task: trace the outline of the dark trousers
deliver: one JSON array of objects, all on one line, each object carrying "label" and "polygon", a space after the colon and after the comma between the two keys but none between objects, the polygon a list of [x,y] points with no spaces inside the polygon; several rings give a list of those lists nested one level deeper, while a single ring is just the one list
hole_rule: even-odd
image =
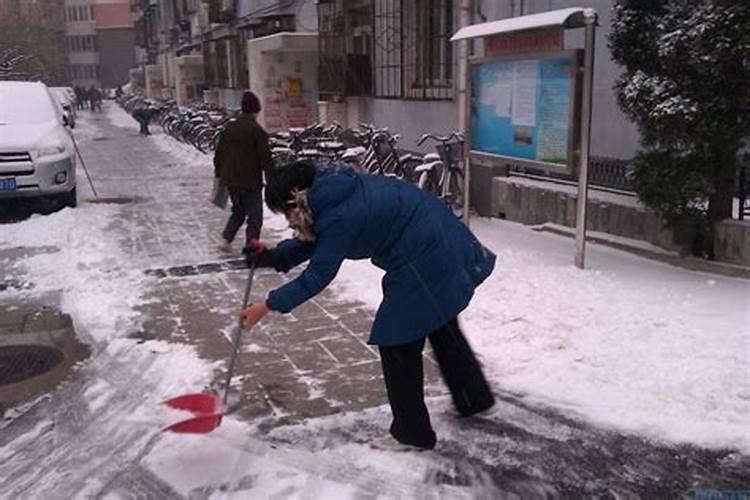
[{"label": "dark trousers", "polygon": [[[431,425],[428,412],[424,402],[424,391],[422,353],[425,341],[423,337],[417,341],[405,345],[379,347],[383,372],[389,401],[393,416],[393,420],[390,431],[394,438],[403,443],[430,449],[436,445],[436,436]],[[458,325],[457,317],[427,336],[431,344],[443,378],[450,391],[455,406],[460,416],[469,416],[490,408],[494,403],[494,398],[475,356]]]},{"label": "dark trousers", "polygon": [[246,241],[259,238],[262,225],[263,216],[262,199],[261,189],[245,189],[229,187],[228,189],[230,198],[232,204],[231,213],[222,235],[226,241],[232,242],[236,234],[242,225],[247,221],[246,232]]},{"label": "dark trousers", "polygon": [[148,120],[141,120],[139,121],[140,127],[139,133],[142,135],[151,135],[149,129],[149,124]]}]

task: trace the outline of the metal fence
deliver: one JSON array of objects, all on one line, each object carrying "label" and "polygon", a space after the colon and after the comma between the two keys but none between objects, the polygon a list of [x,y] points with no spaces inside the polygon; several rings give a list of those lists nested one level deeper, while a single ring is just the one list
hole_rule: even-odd
[{"label": "metal fence", "polygon": [[590,184],[625,191],[632,192],[633,189],[627,175],[630,162],[629,160],[598,156],[593,156],[590,161],[590,169],[589,176]]}]

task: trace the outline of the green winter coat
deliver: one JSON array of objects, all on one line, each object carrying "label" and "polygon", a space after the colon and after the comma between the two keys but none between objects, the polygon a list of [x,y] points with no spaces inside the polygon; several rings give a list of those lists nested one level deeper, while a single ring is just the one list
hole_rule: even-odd
[{"label": "green winter coat", "polygon": [[214,158],[215,176],[220,178],[227,187],[238,189],[261,189],[263,184],[262,171],[268,174],[272,165],[272,159],[268,136],[264,129],[260,126],[252,115],[243,113],[236,119],[228,123],[221,135],[216,149]]}]

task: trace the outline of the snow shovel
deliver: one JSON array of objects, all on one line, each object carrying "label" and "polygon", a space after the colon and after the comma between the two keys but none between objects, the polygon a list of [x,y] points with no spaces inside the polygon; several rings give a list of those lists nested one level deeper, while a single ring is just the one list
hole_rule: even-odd
[{"label": "snow shovel", "polygon": [[[240,317],[233,342],[233,351],[226,379],[223,400],[218,393],[211,391],[181,395],[162,402],[164,404],[174,409],[191,413],[194,416],[176,422],[164,428],[162,432],[190,433],[197,434],[209,433],[220,425],[223,416],[227,410],[227,400],[236,359],[239,349],[242,330],[242,318]],[[256,265],[251,264],[243,301],[243,309],[248,305],[249,297]]]}]

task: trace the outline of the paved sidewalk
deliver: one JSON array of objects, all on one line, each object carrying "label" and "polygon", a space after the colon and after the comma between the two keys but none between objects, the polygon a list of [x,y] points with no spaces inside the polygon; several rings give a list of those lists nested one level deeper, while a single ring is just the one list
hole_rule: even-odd
[{"label": "paved sidewalk", "polygon": [[[498,403],[490,418],[453,419],[448,396],[431,359],[426,362],[427,395],[440,440],[431,468],[415,475],[404,457],[404,470],[392,480],[409,481],[408,487],[420,488],[426,477],[432,484],[470,487],[476,478],[488,481],[493,494],[487,497],[546,498],[550,497],[667,498],[689,495],[690,489],[708,487],[731,489],[750,483],[750,459],[722,450],[706,450],[690,446],[670,446],[596,427],[535,404],[505,390],[497,390]],[[82,139],[79,144],[99,197],[117,203],[118,215],[112,219],[109,233],[127,257],[123,265],[143,270],[179,268],[185,271],[149,277],[137,328],[125,334],[135,339],[157,339],[194,345],[203,359],[227,362],[248,270],[233,267],[215,247],[227,214],[206,202],[213,174],[209,155],[199,164],[186,163],[156,147],[159,137],[139,137],[134,121],[131,128],[115,127],[103,113],[85,116],[97,129],[92,137]],[[236,416],[259,427],[269,441],[313,457],[329,443],[362,442],[385,433],[389,419],[377,350],[365,344],[373,313],[362,304],[341,299],[328,290],[288,315],[271,314],[259,327],[244,335],[233,394],[239,394]],[[0,462],[0,475],[14,479],[0,487],[0,496],[19,498],[39,495],[38,477],[48,478],[46,486],[62,496],[72,496],[90,486],[101,496],[132,498],[181,498],[141,463],[160,436],[125,428],[112,431],[111,420],[137,410],[141,400],[118,397],[122,394],[151,395],[161,381],[145,376],[160,356],[133,358],[106,345],[94,345],[92,359],[51,396],[49,404],[20,419],[10,432],[0,433],[0,449],[12,441],[16,452],[13,461]],[[292,278],[264,270],[257,272],[251,300],[261,300],[268,290]],[[104,404],[90,404],[99,384],[122,390]],[[190,499],[225,494],[226,485],[218,484],[190,493]],[[374,473],[359,478],[369,486],[394,489]],[[19,275],[8,275],[3,282],[8,287],[34,286]],[[83,177],[79,177],[79,195],[83,204],[94,198]],[[262,237],[272,241],[280,238],[279,231],[266,226]],[[339,470],[325,472],[352,480],[344,462]],[[319,416],[320,426],[290,426]],[[225,362],[215,375],[215,383],[223,383]],[[53,479],[75,472],[58,486]],[[0,292],[0,308],[18,306],[5,303]],[[236,487],[253,478],[238,478]],[[51,296],[48,304],[57,305],[57,297]],[[91,479],[80,471],[91,471]]]},{"label": "paved sidewalk", "polygon": [[[271,314],[263,324],[243,336],[244,348],[235,370],[243,402],[237,413],[244,418],[266,416],[272,426],[345,410],[354,410],[387,404],[377,350],[366,343],[372,318],[371,312],[361,304],[344,302],[327,291],[287,315]],[[203,168],[183,165],[157,147],[153,139],[140,137],[136,131],[113,126],[103,114],[94,120],[99,129],[93,140],[82,143],[81,149],[100,198],[119,198],[136,200],[122,205],[122,217],[113,223],[112,232],[135,262],[144,262],[144,270],[150,268],[221,261],[227,257],[216,249],[219,234],[228,215],[206,201],[213,177],[211,158],[207,154]],[[231,354],[229,338],[233,335],[247,275],[246,269],[154,280],[143,315],[142,331],[132,333],[136,336],[193,343],[204,358],[221,361],[228,360]],[[281,276],[274,272],[260,269],[256,274],[251,301],[262,300],[268,291],[294,276]],[[431,394],[445,394],[433,365],[427,371]],[[280,239],[278,232],[264,227],[261,237],[271,241]],[[217,373],[217,382],[223,383],[224,373]]]}]

